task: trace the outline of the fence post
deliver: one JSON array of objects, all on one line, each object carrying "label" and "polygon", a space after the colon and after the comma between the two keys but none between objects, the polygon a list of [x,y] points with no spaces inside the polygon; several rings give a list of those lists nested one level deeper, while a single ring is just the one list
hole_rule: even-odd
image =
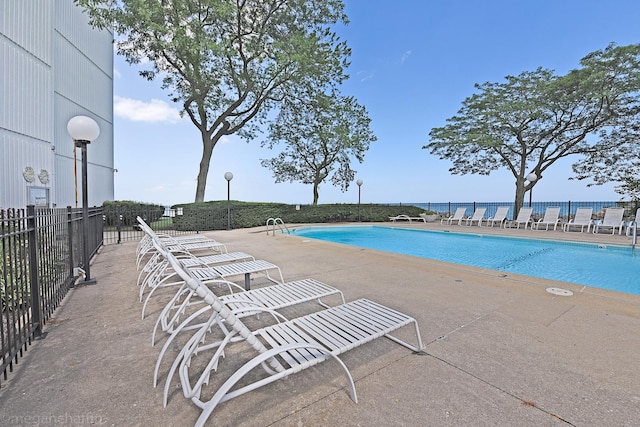
[{"label": "fence post", "polygon": [[35,205],[27,205],[27,212],[28,240],[29,272],[31,299],[31,312],[33,332],[36,337],[41,336],[42,330],[42,314],[38,268],[39,264],[38,258],[37,241],[37,226]]},{"label": "fence post", "polygon": [[[73,245],[74,239],[74,229],[72,207],[67,205],[67,225],[68,233],[67,231],[68,239],[69,267],[69,277],[74,277],[74,270],[75,266],[74,261],[74,249]],[[75,280],[73,280],[70,287],[74,287],[75,283]]]},{"label": "fence post", "polygon": [[122,216],[120,213],[120,208],[118,204],[116,204],[116,212],[117,230],[117,236],[118,236],[117,240],[117,244],[121,244],[121,230]]}]

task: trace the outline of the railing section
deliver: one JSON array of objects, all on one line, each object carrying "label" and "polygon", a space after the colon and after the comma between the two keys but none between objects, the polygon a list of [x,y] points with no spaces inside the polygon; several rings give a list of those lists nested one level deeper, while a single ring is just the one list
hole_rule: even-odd
[{"label": "railing section", "polygon": [[[547,207],[560,207],[560,217],[567,221],[572,218],[578,208],[593,208],[593,220],[602,219],[604,216],[604,212],[607,207],[624,207],[627,211],[624,217],[630,217],[634,216],[637,209],[640,205],[639,201],[566,201],[534,202],[530,205],[533,209],[532,218],[538,219],[543,217]],[[514,219],[514,202],[429,202],[427,203],[411,203],[407,205],[417,206],[448,216],[455,212],[458,207],[466,207],[468,216],[472,215],[476,208],[482,207],[486,208],[485,217],[492,217],[500,206],[509,206],[508,219]],[[529,203],[525,202],[523,206],[529,207]]]},{"label": "railing section", "polygon": [[[82,259],[82,210],[67,208],[45,209],[29,206],[25,209],[0,210],[0,345],[1,351],[0,372],[5,380],[31,344],[33,339],[41,336],[43,327],[74,284],[73,267],[85,267],[86,260]],[[95,254],[103,242],[103,231],[102,208],[91,208],[89,212],[90,233],[88,240],[90,254]]]}]

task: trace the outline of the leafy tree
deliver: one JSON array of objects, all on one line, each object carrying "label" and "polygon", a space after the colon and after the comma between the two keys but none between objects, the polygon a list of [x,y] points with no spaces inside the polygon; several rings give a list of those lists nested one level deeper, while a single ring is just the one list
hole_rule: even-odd
[{"label": "leafy tree", "polygon": [[[631,200],[636,201],[640,201],[640,180],[637,176],[628,176],[622,179],[622,183],[616,187],[616,191],[618,194],[625,195],[629,196]],[[640,170],[640,163],[637,167],[637,170]]]},{"label": "leafy tree", "polygon": [[620,184],[615,187],[616,193],[625,196],[629,196],[631,200],[640,200],[640,139],[638,139],[638,132],[632,125],[611,132],[608,136],[611,140],[612,150],[608,156],[594,156],[586,157],[572,166],[577,177],[572,179],[591,179],[589,186],[602,184],[608,182],[616,182]]},{"label": "leafy tree", "polygon": [[218,141],[225,135],[236,134],[247,140],[254,138],[267,120],[267,113],[284,99],[311,88],[326,88],[341,83],[346,77],[344,70],[348,65],[349,49],[331,29],[331,25],[347,21],[342,0],[74,0],[89,11],[91,23],[98,28],[112,28],[119,37],[116,41],[118,55],[123,55],[129,63],[144,66],[140,74],[149,81],[160,77],[173,102],[182,103],[182,110],[200,131],[203,149],[197,182],[195,201],[203,201],[212,153]]},{"label": "leafy tree", "polygon": [[310,99],[288,99],[284,104],[276,120],[270,127],[269,139],[261,145],[271,148],[280,143],[285,143],[284,151],[274,158],[261,160],[262,165],[272,170],[276,183],[297,181],[313,185],[313,204],[317,205],[319,194],[319,187],[329,176],[333,185],[340,186],[343,192],[347,190],[356,173],[351,167],[352,159],[363,162],[365,153],[369,148],[370,143],[377,139],[369,127],[371,121],[365,108],[357,103],[353,97],[344,97],[335,93],[329,94],[320,93]]},{"label": "leafy tree", "polygon": [[[516,179],[515,203],[516,211],[522,206],[525,193],[540,181],[547,169],[560,159],[572,155],[582,156],[572,167],[577,179],[593,179],[595,185],[622,177],[630,162],[622,158],[631,154],[630,159],[638,159],[638,120],[640,113],[640,45],[618,47],[612,43],[605,49],[591,53],[581,60],[581,68],[570,71],[566,76],[556,76],[553,71],[540,68],[532,72],[524,72],[517,76],[507,76],[504,83],[488,83],[474,85],[478,92],[464,100],[458,114],[446,120],[448,125],[430,130],[431,141],[423,147],[441,158],[453,161],[452,173],[489,175],[491,171],[506,167]],[[531,171],[537,175],[538,181],[529,182],[525,178]]]}]

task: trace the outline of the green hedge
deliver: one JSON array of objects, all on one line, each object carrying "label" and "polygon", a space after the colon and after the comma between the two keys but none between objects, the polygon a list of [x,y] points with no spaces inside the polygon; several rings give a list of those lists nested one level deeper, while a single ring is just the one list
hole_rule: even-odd
[{"label": "green hedge", "polygon": [[[165,208],[161,205],[144,203],[129,201],[111,201],[103,203],[103,208],[105,219],[105,226],[114,226],[118,225],[129,226],[137,225],[136,217],[140,215],[148,224],[159,220],[163,216]],[[117,221],[120,216],[120,222]]]},{"label": "green hedge", "polygon": [[[182,210],[182,215],[176,215],[173,219],[176,230],[195,231],[226,229],[228,219],[227,212],[228,206],[231,214],[230,221],[231,228],[249,228],[265,225],[268,218],[281,218],[286,224],[305,223],[324,223],[353,222],[358,221],[358,204],[294,205],[274,203],[260,203],[233,201],[228,205],[227,201],[213,201],[209,202],[176,205],[171,207],[177,211]],[[415,206],[395,206],[372,204],[361,204],[359,210],[361,221],[370,222],[383,222],[388,221],[389,217],[404,214],[411,216],[417,216],[424,212],[422,208]]]}]

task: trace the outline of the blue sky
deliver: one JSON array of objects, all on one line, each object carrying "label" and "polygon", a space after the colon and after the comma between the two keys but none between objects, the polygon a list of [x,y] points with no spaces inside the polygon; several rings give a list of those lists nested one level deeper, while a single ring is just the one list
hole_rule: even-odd
[{"label": "blue sky", "polygon": [[[336,30],[352,49],[350,79],[343,87],[343,94],[355,96],[368,110],[378,140],[372,144],[362,164],[355,163],[356,178],[364,181],[361,191],[362,203],[393,203],[471,201],[513,201],[515,188],[514,179],[507,171],[492,172],[490,176],[450,175],[451,162],[437,158],[421,147],[429,142],[428,133],[458,111],[462,101],[473,93],[475,83],[502,82],[506,75],[515,75],[541,67],[552,69],[561,75],[578,66],[582,57],[613,42],[623,46],[640,42],[640,3],[636,0],[541,0],[534,1],[499,0],[396,0],[344,0],[351,24]],[[116,56],[114,73],[115,183],[116,200],[132,200],[166,205],[193,202],[195,195],[196,179],[201,153],[200,134],[191,122],[178,116],[179,105],[172,104],[158,82],[148,82],[137,75],[137,70]],[[232,171],[231,198],[235,200],[311,204],[312,186],[295,183],[275,184],[271,171],[261,167],[260,159],[273,157],[277,153],[260,147],[260,139],[248,142],[230,136],[215,147],[204,200],[226,200],[228,187],[223,173]],[[533,201],[619,200],[611,185],[587,188],[586,182],[569,181],[571,159],[552,166],[533,190]],[[356,203],[359,189],[354,182],[345,194],[328,182],[320,187],[319,203]]]}]

